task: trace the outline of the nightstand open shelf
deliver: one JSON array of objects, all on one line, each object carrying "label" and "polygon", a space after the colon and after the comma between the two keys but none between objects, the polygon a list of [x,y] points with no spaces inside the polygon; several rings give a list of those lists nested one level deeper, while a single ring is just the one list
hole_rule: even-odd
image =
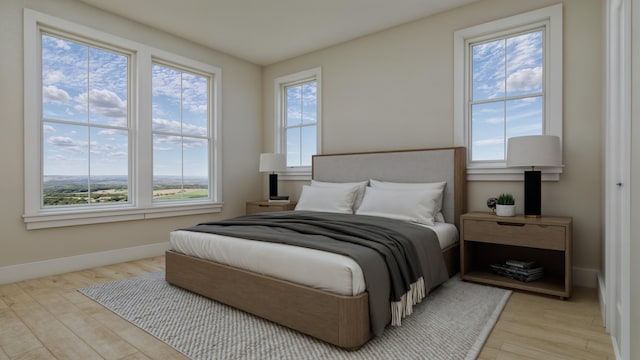
[{"label": "nightstand open shelf", "polygon": [[[520,216],[505,218],[486,213],[472,213],[461,216],[461,277],[465,280],[557,296],[565,299],[571,296],[571,251],[572,219],[567,217],[553,217],[527,218]],[[512,260],[533,260],[544,269],[544,278],[528,282],[519,281],[496,274],[490,270],[490,265]]]},{"label": "nightstand open shelf", "polygon": [[523,282],[516,280],[510,279],[488,271],[481,271],[469,271],[465,276],[465,280],[506,287],[528,291],[542,293],[562,297],[566,297],[565,292],[564,283],[562,279],[555,277],[546,276],[541,279],[529,282]]}]

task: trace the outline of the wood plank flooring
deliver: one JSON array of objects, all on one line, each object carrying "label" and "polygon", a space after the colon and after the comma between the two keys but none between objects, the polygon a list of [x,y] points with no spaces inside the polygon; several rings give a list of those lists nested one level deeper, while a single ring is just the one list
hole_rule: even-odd
[{"label": "wood plank flooring", "polygon": [[[187,359],[183,355],[76,291],[80,287],[126,278],[164,269],[164,256],[147,259],[10,284],[0,286],[0,360],[23,359]],[[610,336],[604,331],[595,289],[575,288],[573,297],[566,302],[556,298],[524,293],[514,292],[479,356],[481,360],[496,359],[614,359]]]}]

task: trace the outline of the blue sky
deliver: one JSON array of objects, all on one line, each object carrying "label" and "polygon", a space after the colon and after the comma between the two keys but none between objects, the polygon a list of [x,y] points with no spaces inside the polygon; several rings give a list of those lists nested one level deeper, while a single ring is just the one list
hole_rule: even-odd
[{"label": "blue sky", "polygon": [[[128,141],[127,118],[129,95],[127,71],[129,58],[123,54],[93,47],[48,35],[42,35],[43,136],[44,175],[69,175],[86,176],[89,168],[92,175],[128,175]],[[152,96],[152,126],[155,133],[153,138],[154,174],[178,176],[184,172],[184,176],[208,176],[208,141],[200,137],[207,137],[208,95],[208,78],[155,64],[152,70],[153,91]],[[47,119],[64,121],[69,123],[52,122]],[[99,127],[82,126],[88,123]],[[195,136],[183,138],[181,134]]]},{"label": "blue sky", "polygon": [[[162,176],[167,175],[174,176],[179,175],[180,163],[183,160],[184,170],[184,176],[208,176],[207,140],[196,136],[207,137],[208,95],[208,78],[184,72],[162,65],[154,64],[152,68],[152,130],[159,133],[154,134],[153,142],[154,162],[154,174]],[[181,132],[184,135],[190,135],[195,137],[180,137]]]},{"label": "blue sky", "polygon": [[537,135],[542,133],[543,100],[541,95],[543,88],[543,31],[535,31],[503,39],[472,45],[472,68],[473,76],[471,89],[472,103],[471,107],[472,125],[472,160],[504,160],[506,139],[514,136]]},{"label": "blue sky", "polygon": [[316,126],[303,126],[317,123],[317,82],[314,81],[287,87],[286,92],[287,102],[286,106],[287,110],[286,118],[287,134],[287,166],[311,166],[311,156],[315,154],[317,147],[317,139]]}]

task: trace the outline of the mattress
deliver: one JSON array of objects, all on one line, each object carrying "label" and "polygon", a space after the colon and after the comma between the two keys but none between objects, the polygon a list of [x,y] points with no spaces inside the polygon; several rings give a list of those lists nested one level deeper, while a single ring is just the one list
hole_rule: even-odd
[{"label": "mattress", "polygon": [[[181,230],[177,230],[170,233],[170,243],[171,249],[177,252],[227,265],[341,295],[350,296],[358,295],[366,290],[363,274],[358,264],[352,259],[346,256],[313,249],[299,247],[290,245],[242,239],[219,235]],[[453,224],[436,222],[434,226],[425,226],[430,228],[437,234],[442,250],[458,242],[458,231]]]}]

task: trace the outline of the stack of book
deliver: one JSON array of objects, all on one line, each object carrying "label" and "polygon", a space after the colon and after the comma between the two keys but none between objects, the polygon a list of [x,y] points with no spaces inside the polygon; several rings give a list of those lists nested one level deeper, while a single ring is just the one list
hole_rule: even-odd
[{"label": "stack of book", "polygon": [[490,266],[494,272],[502,276],[525,282],[528,282],[542,278],[544,275],[544,271],[543,267],[539,267],[534,261],[522,260],[508,260],[504,263],[494,264]]}]

